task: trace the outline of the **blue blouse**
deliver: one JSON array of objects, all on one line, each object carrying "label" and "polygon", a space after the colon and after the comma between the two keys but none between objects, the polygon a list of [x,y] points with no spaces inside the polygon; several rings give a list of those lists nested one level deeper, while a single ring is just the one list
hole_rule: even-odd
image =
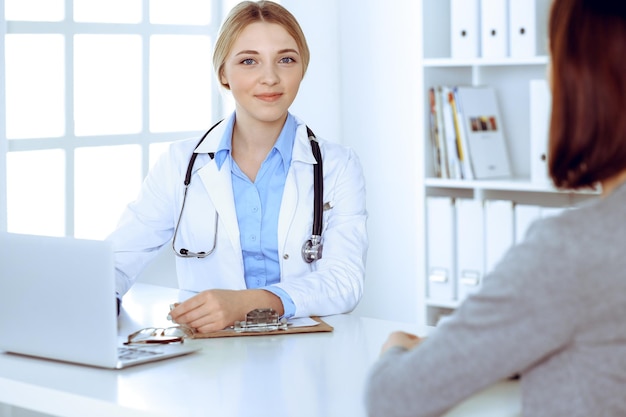
[{"label": "blue blouse", "polygon": [[278,248],[278,220],[284,187],[291,160],[297,125],[294,117],[289,114],[278,138],[262,164],[253,183],[244,173],[232,158],[232,136],[235,119],[235,112],[228,119],[225,131],[215,155],[216,164],[221,168],[227,157],[231,159],[231,167],[232,183],[243,258],[245,279],[247,288],[263,289],[273,293],[281,299],[284,307],[284,317],[289,318],[295,314],[295,305],[287,293],[273,284],[280,282],[280,270]]}]

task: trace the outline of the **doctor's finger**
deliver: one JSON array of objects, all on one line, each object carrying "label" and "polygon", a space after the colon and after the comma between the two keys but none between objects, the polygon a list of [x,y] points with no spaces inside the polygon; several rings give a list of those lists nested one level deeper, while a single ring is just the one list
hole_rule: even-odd
[{"label": "doctor's finger", "polygon": [[169,315],[173,321],[182,324],[186,324],[186,322],[196,319],[206,313],[202,313],[202,309],[206,306],[204,304],[196,302],[191,301],[191,299],[177,305],[171,310]]},{"label": "doctor's finger", "polygon": [[223,311],[219,310],[206,310],[202,308],[198,308],[180,317],[178,323],[194,328],[199,332],[204,333],[221,330],[233,324],[233,322],[226,317]]},{"label": "doctor's finger", "polygon": [[211,303],[210,294],[207,290],[203,292],[199,293],[188,299],[183,302],[177,304],[175,308],[172,311],[172,317],[178,317],[196,309],[201,308]]},{"label": "doctor's finger", "polygon": [[205,318],[199,321],[204,322],[206,319],[206,323],[194,327],[198,332],[203,333],[208,333],[225,329],[233,324],[226,321],[210,321]]}]

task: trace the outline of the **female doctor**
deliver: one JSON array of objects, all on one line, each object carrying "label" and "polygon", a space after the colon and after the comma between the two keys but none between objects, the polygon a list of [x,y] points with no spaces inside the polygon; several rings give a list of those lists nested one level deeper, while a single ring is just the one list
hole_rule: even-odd
[{"label": "female doctor", "polygon": [[[224,21],[214,49],[213,62],[217,77],[223,87],[231,92],[236,104],[234,113],[213,127],[199,144],[199,138],[174,142],[145,179],[139,197],[127,207],[116,230],[109,237],[115,247],[117,291],[120,297],[129,290],[138,275],[163,245],[173,243],[179,287],[198,294],[176,306],[170,313],[173,320],[202,332],[220,330],[245,317],[246,313],[256,308],[272,308],[285,318],[344,313],[353,310],[362,296],[366,253],[368,244],[366,229],[365,185],[359,160],[353,151],[343,146],[316,138],[312,129],[287,111],[295,98],[309,62],[309,49],[298,22],[284,7],[269,1],[246,1],[235,6]],[[314,187],[316,166],[323,166],[322,183]],[[318,143],[322,160],[317,163],[314,148]],[[321,221],[313,222],[317,210]]]}]

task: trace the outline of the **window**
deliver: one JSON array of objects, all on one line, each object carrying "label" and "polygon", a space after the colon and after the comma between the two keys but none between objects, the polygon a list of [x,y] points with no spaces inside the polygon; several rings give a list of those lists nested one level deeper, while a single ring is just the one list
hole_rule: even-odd
[{"label": "window", "polygon": [[0,178],[0,228],[11,232],[98,239],[105,238],[114,228],[124,207],[135,197],[150,166],[171,141],[200,135],[224,114],[222,99],[214,80],[211,56],[213,40],[222,18],[222,0],[5,0],[0,16],[1,29],[0,64],[3,68],[4,79],[0,81],[0,92],[5,98],[0,106],[0,173],[6,171],[6,178]]}]

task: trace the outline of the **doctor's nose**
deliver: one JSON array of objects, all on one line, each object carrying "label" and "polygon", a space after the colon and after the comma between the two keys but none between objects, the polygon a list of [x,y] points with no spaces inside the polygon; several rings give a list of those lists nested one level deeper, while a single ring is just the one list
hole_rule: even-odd
[{"label": "doctor's nose", "polygon": [[277,69],[271,65],[263,67],[260,81],[265,84],[270,85],[274,85],[280,83],[280,78],[278,74]]}]

